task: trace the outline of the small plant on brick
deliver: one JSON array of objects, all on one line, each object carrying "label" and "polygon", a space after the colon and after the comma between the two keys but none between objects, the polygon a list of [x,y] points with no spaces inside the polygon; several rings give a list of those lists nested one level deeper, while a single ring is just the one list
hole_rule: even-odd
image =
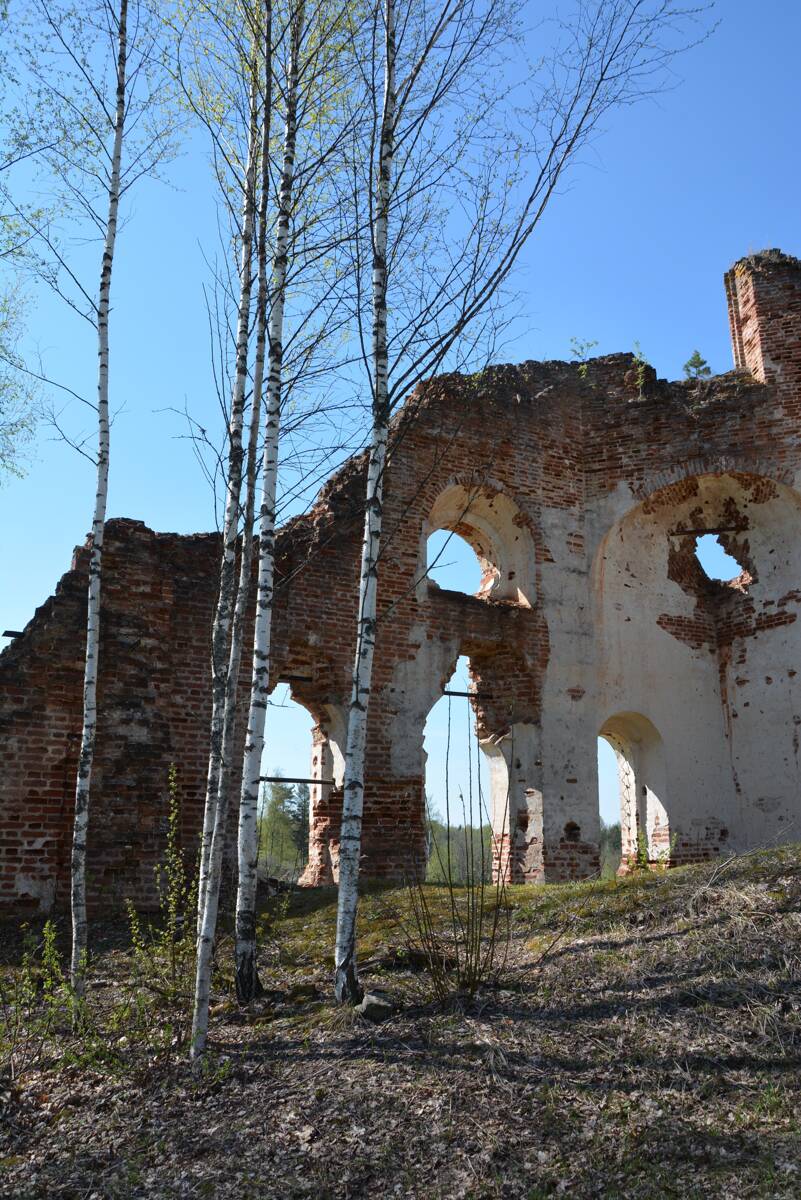
[{"label": "small plant on brick", "polygon": [[699,381],[705,378],[709,378],[712,374],[711,369],[707,361],[701,355],[696,348],[683,367],[684,374],[687,379],[693,381]]},{"label": "small plant on brick", "polygon": [[667,870],[674,856],[678,835],[675,833],[670,836],[668,845],[654,855],[652,863],[662,870]]},{"label": "small plant on brick", "polygon": [[595,348],[598,344],[597,340],[583,340],[575,337],[570,338],[570,347],[573,358],[579,361],[578,372],[579,376],[582,380],[586,380],[588,372],[588,359],[590,351]]},{"label": "small plant on brick", "polygon": [[643,829],[639,829],[637,835],[637,846],[632,867],[636,870],[646,871],[656,869],[667,870],[673,857],[677,841],[677,834],[671,835],[668,845],[661,850],[655,852],[650,845],[647,834]]},{"label": "small plant on brick", "polygon": [[638,391],[638,398],[643,400],[646,375],[646,370],[649,364],[643,354],[639,341],[635,341],[633,349],[633,357],[635,365],[636,375],[636,380]]}]

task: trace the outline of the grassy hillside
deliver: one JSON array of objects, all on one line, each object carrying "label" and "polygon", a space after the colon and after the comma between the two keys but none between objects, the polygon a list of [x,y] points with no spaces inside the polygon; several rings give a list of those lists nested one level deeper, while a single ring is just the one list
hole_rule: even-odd
[{"label": "grassy hillside", "polygon": [[[91,1019],[103,1037],[81,1041],[55,1029],[13,1085],[6,1078],[0,1154],[0,1193],[17,1197],[317,1197],[622,1198],[800,1197],[801,1186],[801,847],[792,847],[711,866],[576,885],[511,889],[509,957],[500,978],[470,1002],[433,1003],[427,973],[397,962],[394,951],[415,939],[408,894],[399,890],[366,896],[360,913],[365,983],[386,989],[398,1007],[390,1020],[375,1026],[328,1003],[335,895],[323,890],[273,900],[263,913],[265,998],[243,1013],[228,998],[229,944],[221,944],[212,1036],[215,1054],[205,1078],[194,1081],[175,1042],[181,1027],[163,1028],[170,1012],[145,995],[121,926],[105,926],[92,964]],[[450,900],[445,889],[428,886],[425,894],[445,933]],[[21,942],[7,926],[4,978],[7,994]],[[140,1004],[155,1026],[137,1017],[134,995]]]}]

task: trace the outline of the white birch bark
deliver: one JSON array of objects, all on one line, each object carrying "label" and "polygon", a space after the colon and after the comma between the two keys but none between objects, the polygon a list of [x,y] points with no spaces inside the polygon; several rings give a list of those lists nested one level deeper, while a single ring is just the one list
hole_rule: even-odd
[{"label": "white birch bark", "polygon": [[82,995],[84,990],[84,970],[87,942],[86,885],[86,851],[91,779],[97,727],[97,689],[103,540],[108,488],[110,445],[109,414],[109,316],[112,272],[117,231],[123,139],[126,107],[127,35],[128,0],[120,0],[118,17],[115,122],[108,199],[108,211],[102,259],[97,311],[98,357],[98,445],[96,490],[89,569],[86,648],[83,699],[83,723],[76,788],[71,865],[71,904],[72,926],[71,981],[76,994]]},{"label": "white birch bark", "polygon": [[305,11],[303,0],[294,12],[282,170],[272,270],[272,292],[269,327],[269,363],[267,389],[265,435],[262,466],[262,492],[259,520],[259,559],[251,689],[239,811],[238,880],[235,963],[237,995],[241,1004],[249,1001],[260,991],[256,962],[255,917],[258,853],[258,797],[270,679],[271,630],[274,584],[274,558],[283,347],[284,312],[297,131],[297,102],[300,51]]},{"label": "white birch bark", "polygon": [[373,421],[367,478],[365,519],[362,549],[356,649],[348,725],[339,862],[339,878],[334,987],[338,1002],[358,1003],[362,995],[356,963],[356,925],[363,808],[366,733],[376,632],[377,567],[382,525],[383,484],[389,421],[387,319],[387,263],[388,223],[394,147],[395,103],[395,55],[394,0],[384,0],[385,24],[385,61],[383,102],[373,232],[372,309]]},{"label": "white birch bark", "polygon": [[[221,681],[214,680],[214,701],[219,702],[218,725],[213,724],[209,774],[210,785],[216,776],[216,796],[207,795],[207,808],[204,817],[204,836],[206,829],[206,817],[211,809],[210,825],[201,908],[199,896],[199,920],[192,1038],[190,1056],[198,1062],[205,1052],[208,1024],[213,948],[217,922],[223,857],[230,793],[231,762],[236,710],[236,696],[245,612],[248,596],[252,547],[251,530],[253,506],[246,515],[239,586],[232,628],[231,619],[241,479],[241,430],[248,361],[248,341],[252,283],[253,224],[257,165],[269,143],[269,134],[263,132],[267,119],[267,109],[262,116],[261,136],[257,114],[257,73],[254,67],[251,103],[242,258],[242,276],[237,343],[238,351],[234,401],[240,405],[239,426],[240,449],[238,460],[239,478],[229,479],[229,502],[235,489],[236,498],[232,514],[231,542],[224,542],[221,576],[221,595],[224,575],[229,585],[228,610],[223,616],[226,639],[230,628],[231,638],[225,673]],[[250,493],[252,498],[255,484],[255,451],[258,435],[258,421],[256,417],[256,429],[251,428],[252,474]],[[254,406],[261,393],[261,379],[254,379]],[[221,607],[219,601],[213,637],[217,638]]]},{"label": "white birch bark", "polygon": [[250,96],[248,155],[244,184],[242,235],[240,262],[240,294],[238,308],[236,343],[236,362],[229,425],[229,445],[227,491],[222,534],[222,550],[219,589],[212,630],[212,709],[209,758],[199,874],[197,931],[199,940],[202,936],[203,916],[211,868],[210,863],[221,775],[223,741],[229,673],[229,637],[234,603],[236,554],[238,535],[243,452],[242,433],[248,370],[248,354],[253,276],[253,248],[255,205],[255,179],[260,150],[257,119],[257,78],[254,70]]}]

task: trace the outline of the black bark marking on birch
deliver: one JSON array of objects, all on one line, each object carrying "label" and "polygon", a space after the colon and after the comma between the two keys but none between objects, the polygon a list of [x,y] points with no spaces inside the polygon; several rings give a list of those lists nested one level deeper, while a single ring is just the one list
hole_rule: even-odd
[{"label": "black bark marking on birch", "polygon": [[376,592],[376,548],[381,546],[383,467],[386,459],[387,367],[387,227],[393,144],[395,51],[394,28],[394,0],[384,0],[386,36],[385,47],[384,95],[379,148],[378,191],[373,228],[372,348],[374,387],[372,443],[369,455],[364,517],[357,645],[353,671],[340,844],[339,885],[334,993],[339,1001],[357,1002],[361,995],[356,964],[356,926],[363,795],[364,751],[374,643]]},{"label": "black bark marking on birch", "polygon": [[[251,692],[248,716],[247,747],[243,762],[240,814],[240,882],[237,898],[236,984],[240,1002],[260,993],[261,987],[256,974],[255,943],[256,857],[246,862],[250,822],[242,817],[246,809],[253,808],[253,828],[256,824],[255,809],[258,799],[260,764],[264,743],[264,717],[269,689],[269,677],[276,510],[275,500],[283,357],[283,322],[294,173],[300,60],[305,14],[304,2],[300,0],[291,20],[291,41],[283,158],[272,264],[273,294],[267,338],[269,356],[266,431],[262,463],[263,494],[260,509],[260,544]],[[265,176],[264,188],[266,196],[269,181]],[[266,260],[260,256],[260,270]],[[267,149],[265,144],[264,161],[266,165]],[[263,238],[261,250],[267,246]]]},{"label": "black bark marking on birch", "polygon": [[109,324],[110,295],[119,199],[127,81],[127,22],[128,0],[119,0],[119,16],[116,39],[117,47],[114,131],[105,238],[101,260],[100,285],[96,311],[98,340],[98,436],[97,479],[89,572],[83,700],[83,730],[77,775],[71,863],[71,910],[73,929],[70,973],[72,986],[79,997],[84,991],[84,971],[87,943],[86,884],[86,851],[91,782],[97,717],[96,692],[99,644],[103,538],[107,498],[110,449],[110,426],[108,414]]},{"label": "black bark marking on birch", "polygon": [[226,500],[220,580],[212,637],[212,709],[209,762],[204,816],[198,896],[198,931],[203,920],[214,826],[225,764],[223,760],[227,683],[229,656],[227,652],[233,605],[234,573],[237,540],[243,452],[242,427],[248,364],[248,342],[252,286],[253,282],[252,259],[253,224],[255,213],[255,175],[258,153],[256,118],[257,92],[255,70],[251,59],[251,76],[248,142],[248,161],[244,183],[239,309],[237,317],[236,370],[229,425],[229,454],[226,484]]}]

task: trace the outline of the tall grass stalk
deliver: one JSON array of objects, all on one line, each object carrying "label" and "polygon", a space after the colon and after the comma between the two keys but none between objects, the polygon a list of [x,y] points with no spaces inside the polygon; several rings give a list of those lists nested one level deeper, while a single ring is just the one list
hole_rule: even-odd
[{"label": "tall grass stalk", "polygon": [[[426,964],[436,998],[444,1003],[454,999],[471,1000],[484,985],[497,982],[505,969],[509,953],[511,930],[506,874],[501,855],[503,831],[508,825],[509,799],[508,786],[500,821],[500,836],[491,828],[478,770],[479,745],[471,727],[471,713],[468,707],[468,779],[467,796],[460,789],[459,800],[462,822],[458,828],[452,824],[450,798],[451,711],[449,697],[445,764],[445,845],[443,854],[438,838],[428,837],[447,898],[444,917],[439,904],[432,902],[436,889],[417,878],[408,882],[412,926],[405,931],[409,943]],[[490,826],[490,838],[484,838],[484,826]],[[463,869],[456,873],[457,852]],[[493,880],[493,859],[499,865]],[[474,771],[473,745],[477,756]]]}]

